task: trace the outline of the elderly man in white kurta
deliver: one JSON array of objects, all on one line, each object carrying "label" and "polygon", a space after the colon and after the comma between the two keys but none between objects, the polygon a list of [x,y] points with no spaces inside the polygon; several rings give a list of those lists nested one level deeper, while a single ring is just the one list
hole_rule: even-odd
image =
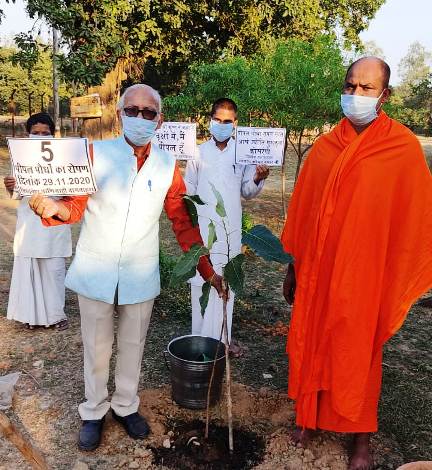
[{"label": "elderly man in white kurta", "polygon": [[[192,226],[183,198],[186,189],[174,158],[150,142],[163,119],[159,94],[147,85],[139,84],[128,88],[118,103],[118,114],[122,123],[123,135],[116,139],[93,143],[93,163],[98,191],[89,197],[71,197],[56,201],[39,195],[32,198],[29,205],[42,217],[45,224],[77,222],[85,210],[82,228],[74,259],[66,277],[66,286],[78,293],[84,350],[85,402],[78,407],[83,421],[78,443],[81,450],[94,450],[100,443],[104,417],[111,406],[113,418],[122,424],[129,435],[136,439],[142,439],[148,434],[149,428],[145,420],[138,412],[139,399],[137,394],[143,349],[154,300],[160,291],[159,266],[159,217],[164,208],[173,225],[173,230],[182,249],[187,251],[194,243],[203,244],[198,229]],[[115,374],[115,391],[109,403],[107,386],[114,333],[113,310],[119,313],[119,326],[117,338],[117,360]],[[223,295],[222,278],[215,273],[208,258],[202,257],[198,265],[199,272]]]},{"label": "elderly man in white kurta", "polygon": [[[215,222],[217,239],[210,251],[211,261],[217,273],[221,274],[223,268],[227,263],[228,246],[221,218],[216,212],[216,198],[212,189],[212,183],[222,196],[227,214],[227,230],[229,234],[230,260],[241,252],[242,226],[242,211],[241,198],[250,199],[258,195],[269,173],[267,166],[235,164],[235,142],[232,136],[237,120],[237,106],[231,99],[221,98],[214,103],[211,112],[210,132],[212,136],[209,140],[199,146],[199,151],[196,159],[188,162],[185,174],[185,181],[189,195],[198,195],[207,204],[197,206],[201,236],[206,244],[208,237],[208,226],[211,219]],[[195,277],[191,279],[192,333],[219,339],[223,320],[223,299],[213,292],[210,293],[208,305],[203,316],[201,314],[200,298],[204,280],[198,272]],[[231,330],[234,301],[234,293],[230,291],[227,307],[228,339],[231,343]],[[237,345],[231,344],[230,352],[238,356],[241,352]]]}]

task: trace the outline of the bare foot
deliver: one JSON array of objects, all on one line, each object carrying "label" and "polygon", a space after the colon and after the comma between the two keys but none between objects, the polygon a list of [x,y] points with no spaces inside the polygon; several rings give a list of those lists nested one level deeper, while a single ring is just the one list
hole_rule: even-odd
[{"label": "bare foot", "polygon": [[295,430],[290,434],[291,439],[296,446],[299,447],[307,447],[307,444],[308,446],[310,440],[314,437],[315,433],[315,431],[311,429],[306,428],[304,429],[301,427],[297,426]]},{"label": "bare foot", "polygon": [[232,340],[229,347],[229,352],[231,357],[238,358],[244,355],[245,351],[246,348],[241,345],[241,344],[234,340]]},{"label": "bare foot", "polygon": [[371,454],[369,445],[370,441],[370,433],[356,433],[354,436],[353,448],[352,453],[350,460],[348,470],[373,470],[373,459]]}]

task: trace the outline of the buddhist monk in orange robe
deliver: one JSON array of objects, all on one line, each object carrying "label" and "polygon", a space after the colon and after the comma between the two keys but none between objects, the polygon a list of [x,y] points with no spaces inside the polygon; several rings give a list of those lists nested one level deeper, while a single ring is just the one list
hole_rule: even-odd
[{"label": "buddhist monk in orange robe", "polygon": [[381,386],[383,345],[401,326],[412,303],[432,286],[432,178],[419,142],[413,133],[380,109],[391,93],[388,87],[390,70],[387,64],[378,58],[367,57],[349,66],[340,102],[345,116],[333,130],[318,139],[307,158],[294,190],[282,236],[283,248],[295,256],[295,264],[289,266],[284,284],[284,296],[290,304],[294,302],[287,346],[289,361],[289,396],[296,401],[296,416],[297,430],[293,435],[296,441],[304,444],[315,429],[354,433],[354,444],[349,466],[350,470],[371,469],[373,465],[369,447],[370,433],[377,431],[377,410]]}]

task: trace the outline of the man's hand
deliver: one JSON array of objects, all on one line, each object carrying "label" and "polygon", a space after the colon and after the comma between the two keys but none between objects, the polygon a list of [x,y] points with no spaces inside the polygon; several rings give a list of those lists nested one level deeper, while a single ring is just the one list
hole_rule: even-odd
[{"label": "man's hand", "polygon": [[269,176],[269,169],[267,165],[257,165],[256,168],[256,172],[254,178],[254,182],[258,185],[260,182],[261,181],[265,179]]},{"label": "man's hand", "polygon": [[56,216],[63,221],[67,221],[70,217],[70,212],[62,203],[38,193],[36,193],[30,198],[29,203],[30,208],[38,215],[42,218],[46,219],[51,217]]},{"label": "man's hand", "polygon": [[12,176],[6,176],[4,179],[4,185],[8,192],[12,193],[15,187],[15,182],[16,184],[15,178]]},{"label": "man's hand", "polygon": [[228,299],[228,290],[224,281],[223,277],[215,273],[211,279],[210,283],[217,291],[220,298],[226,298],[227,301]]},{"label": "man's hand", "polygon": [[285,298],[289,305],[293,304],[295,299],[296,283],[296,279],[295,272],[293,264],[289,264],[286,275],[283,285],[283,294]]}]

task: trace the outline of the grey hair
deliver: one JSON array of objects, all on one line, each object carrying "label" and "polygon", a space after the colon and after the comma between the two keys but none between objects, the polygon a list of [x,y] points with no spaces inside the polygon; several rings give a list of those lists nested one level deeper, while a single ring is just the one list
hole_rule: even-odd
[{"label": "grey hair", "polygon": [[148,85],[144,84],[135,84],[131,86],[127,88],[126,88],[122,95],[121,95],[117,104],[117,110],[121,111],[124,107],[124,103],[126,95],[131,91],[137,89],[144,89],[148,90],[155,100],[158,106],[159,113],[162,109],[162,102],[161,97],[158,91]]}]

